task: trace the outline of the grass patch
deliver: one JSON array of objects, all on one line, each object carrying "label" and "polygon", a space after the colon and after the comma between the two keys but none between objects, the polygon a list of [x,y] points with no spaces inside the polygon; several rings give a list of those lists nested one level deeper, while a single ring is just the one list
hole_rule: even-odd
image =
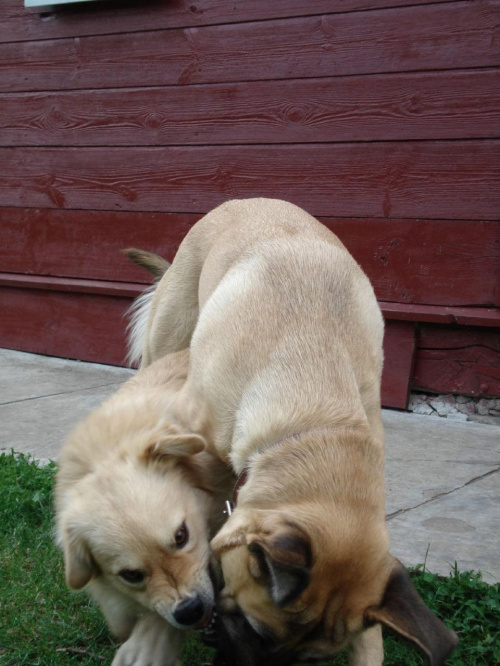
[{"label": "grass patch", "polygon": [[[111,663],[116,645],[107,630],[99,609],[83,594],[73,594],[65,588],[62,556],[53,544],[53,521],[52,498],[55,464],[40,467],[26,456],[1,453],[0,458],[0,635],[0,665],[5,666],[46,666],[76,664],[92,666]],[[478,573],[453,570],[447,578],[436,575],[417,567],[410,574],[426,604],[460,635],[460,644],[448,663],[458,666],[490,666],[500,663],[500,585],[487,585]],[[425,663],[418,651],[393,635],[387,635],[385,639],[386,658],[384,664],[390,666],[419,666]],[[185,666],[200,666],[210,660],[212,654],[193,636],[187,644],[184,660]],[[335,665],[347,663],[343,654],[335,662]]]}]

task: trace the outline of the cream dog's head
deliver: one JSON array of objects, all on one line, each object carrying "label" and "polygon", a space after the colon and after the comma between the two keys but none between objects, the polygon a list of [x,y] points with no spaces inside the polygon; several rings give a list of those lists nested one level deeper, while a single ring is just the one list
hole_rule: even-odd
[{"label": "cream dog's head", "polygon": [[403,566],[388,554],[388,541],[385,526],[369,511],[357,512],[347,505],[339,506],[325,504],[320,508],[311,504],[277,510],[236,509],[229,521],[211,543],[220,558],[225,583],[218,604],[217,643],[222,656],[220,662],[242,666],[287,666],[298,661],[315,661],[329,658],[374,624],[382,623],[414,642],[428,655],[431,665],[441,664],[457,642],[456,636],[423,604]]},{"label": "cream dog's head", "polygon": [[[160,426],[151,428],[151,422],[159,424],[147,411],[153,408],[149,402],[140,411],[121,410],[120,415],[101,409],[76,429],[62,453],[56,491],[58,542],[64,553],[66,582],[71,589],[80,589],[97,579],[147,609],[154,611],[176,627],[187,628],[203,625],[211,616],[214,599],[209,572],[209,517],[212,499],[210,488],[206,486],[203,463],[205,440],[198,435],[178,433],[176,428],[160,422]],[[119,443],[109,448],[110,438]],[[109,453],[99,452],[99,446]]]}]

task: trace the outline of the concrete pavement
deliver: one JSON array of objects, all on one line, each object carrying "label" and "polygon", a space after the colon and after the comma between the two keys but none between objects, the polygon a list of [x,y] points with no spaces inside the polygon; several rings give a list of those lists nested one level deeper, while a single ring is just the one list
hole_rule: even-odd
[{"label": "concrete pavement", "polygon": [[[482,571],[487,582],[500,581],[500,427],[457,421],[384,409],[387,444],[387,511],[392,543],[392,553],[408,565],[422,563],[427,555],[427,566],[431,571],[447,574],[456,560],[461,570],[473,569]],[[30,453],[41,460],[56,459],[62,441],[73,425],[115,391],[134,372],[123,368],[71,361],[0,349],[0,450]]]}]

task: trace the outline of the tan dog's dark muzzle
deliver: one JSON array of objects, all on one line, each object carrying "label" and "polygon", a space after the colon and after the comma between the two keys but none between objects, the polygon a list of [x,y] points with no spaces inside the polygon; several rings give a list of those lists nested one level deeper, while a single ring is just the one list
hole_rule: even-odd
[{"label": "tan dog's dark muzzle", "polygon": [[215,621],[208,636],[203,635],[203,640],[206,645],[217,649],[212,666],[290,666],[295,662],[292,654],[277,651],[273,640],[264,638],[254,630],[241,612],[217,614]]}]

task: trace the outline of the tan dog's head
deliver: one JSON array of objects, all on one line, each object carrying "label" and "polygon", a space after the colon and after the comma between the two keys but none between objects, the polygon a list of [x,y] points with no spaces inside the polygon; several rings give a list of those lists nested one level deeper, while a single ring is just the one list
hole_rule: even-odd
[{"label": "tan dog's head", "polygon": [[212,542],[212,547],[221,560],[224,583],[219,604],[218,644],[228,664],[243,666],[283,666],[300,661],[316,661],[330,657],[375,623],[382,623],[414,642],[428,655],[431,665],[441,664],[456,644],[456,636],[423,604],[403,566],[388,554],[388,538],[384,522],[367,513],[356,513],[348,506],[313,507],[312,503],[278,511],[238,508]]},{"label": "tan dog's head", "polygon": [[64,553],[66,582],[71,589],[80,589],[98,579],[147,609],[155,611],[173,625],[183,629],[205,624],[211,616],[214,598],[209,572],[209,512],[211,503],[210,488],[205,487],[200,459],[204,457],[205,440],[198,435],[175,433],[175,429],[165,427],[161,433],[137,428],[135,434],[125,422],[126,443],[89,466],[79,480],[71,480],[72,470],[82,466],[74,461],[78,454],[78,443],[90,437],[96,442],[100,424],[95,420],[82,425],[74,436],[75,444],[63,453],[58,481],[58,541]]}]

